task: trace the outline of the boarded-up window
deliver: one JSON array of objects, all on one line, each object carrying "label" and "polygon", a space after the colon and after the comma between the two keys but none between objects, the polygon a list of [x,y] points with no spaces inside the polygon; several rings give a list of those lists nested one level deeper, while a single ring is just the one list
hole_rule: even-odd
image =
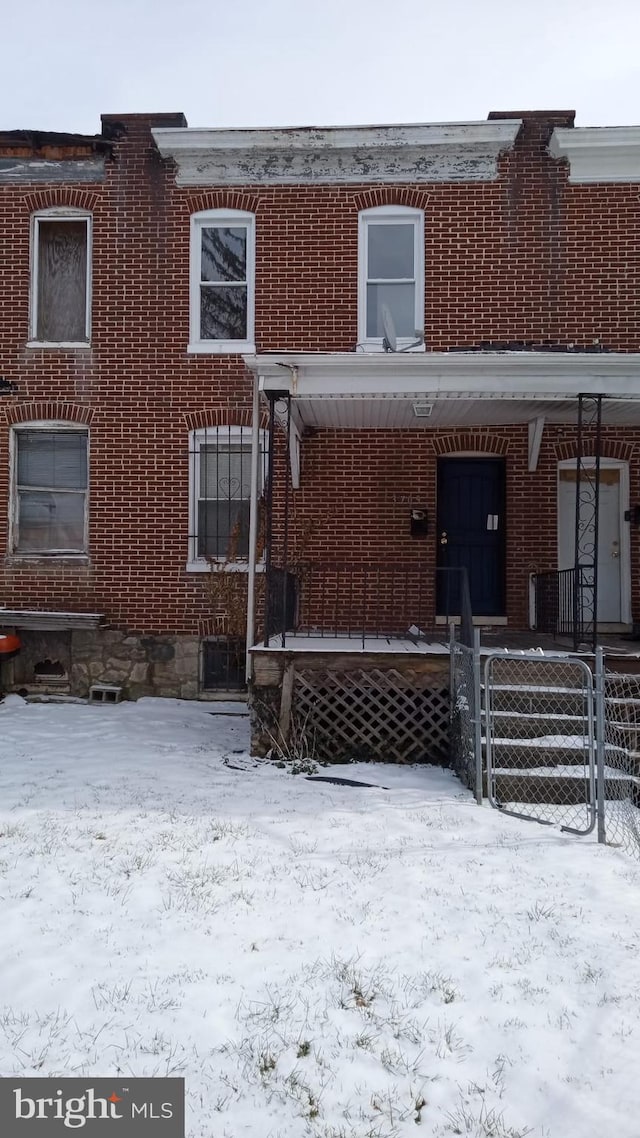
[{"label": "boarded-up window", "polygon": [[36,275],[34,337],[41,342],[83,342],[89,339],[88,312],[88,218],[68,219],[37,217],[36,222]]},{"label": "boarded-up window", "polygon": [[88,437],[85,431],[16,430],[16,538],[14,546],[16,552],[48,554],[55,553],[80,553],[86,550],[86,518],[88,475],[87,451]]}]

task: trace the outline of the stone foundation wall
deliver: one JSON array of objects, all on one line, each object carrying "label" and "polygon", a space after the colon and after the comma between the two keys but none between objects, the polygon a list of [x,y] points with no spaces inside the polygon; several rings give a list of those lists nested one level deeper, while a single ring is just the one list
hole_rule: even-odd
[{"label": "stone foundation wall", "polygon": [[75,695],[87,696],[91,684],[100,682],[122,686],[124,699],[134,699],[148,695],[194,699],[200,694],[199,679],[199,638],[189,636],[137,636],[115,631],[91,632],[73,631],[71,652],[71,686]]},{"label": "stone foundation wall", "polygon": [[[41,633],[8,629],[2,631],[17,631],[26,648],[4,667],[3,683],[6,690],[23,690],[29,693],[63,693],[86,698],[93,682],[122,686],[123,698],[134,700],[142,696],[157,696],[196,699],[201,694],[199,677],[200,661],[200,639],[194,636],[155,636],[133,635],[113,630],[78,630]],[[41,656],[56,661],[61,660],[68,675],[68,683],[63,686],[58,682],[49,686],[42,676],[37,681],[33,669]]]}]

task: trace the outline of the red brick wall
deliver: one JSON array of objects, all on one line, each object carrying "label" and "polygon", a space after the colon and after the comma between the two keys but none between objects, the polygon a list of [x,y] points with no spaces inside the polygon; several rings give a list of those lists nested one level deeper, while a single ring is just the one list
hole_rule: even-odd
[{"label": "red brick wall", "polygon": [[[603,347],[619,351],[640,351],[640,254],[637,239],[640,202],[636,186],[568,186],[566,166],[545,156],[552,123],[533,119],[494,182],[377,188],[366,186],[254,186],[202,192],[176,187],[172,167],[160,159],[148,132],[154,116],[124,118],[125,134],[115,144],[104,184],[46,189],[36,185],[0,187],[0,376],[17,383],[17,397],[0,396],[0,559],[7,547],[8,440],[11,421],[24,417],[23,405],[53,404],[57,416],[91,422],[90,564],[0,562],[0,604],[103,612],[114,626],[143,631],[198,633],[211,608],[203,575],[187,574],[188,426],[243,419],[251,403],[251,381],[238,357],[188,356],[189,218],[192,211],[218,206],[255,209],[257,232],[256,338],[258,350],[352,351],[356,342],[358,209],[384,201],[418,204],[425,208],[427,349],[436,351],[515,341]],[[407,537],[407,507],[396,498],[415,493],[435,510],[436,432],[428,428],[407,432],[320,432],[303,446],[303,487],[296,496],[296,518],[313,518],[312,552],[321,557],[434,561],[435,535],[420,543]],[[86,350],[27,349],[30,215],[33,210],[59,201],[92,207],[94,219],[92,342]],[[504,442],[508,476],[508,612],[513,621],[525,620],[526,575],[531,565],[555,565],[555,444],[567,431],[546,430],[537,474],[528,474],[526,430],[519,426],[490,432]],[[612,433],[636,445],[636,432]],[[634,468],[631,501],[640,499]]]}]

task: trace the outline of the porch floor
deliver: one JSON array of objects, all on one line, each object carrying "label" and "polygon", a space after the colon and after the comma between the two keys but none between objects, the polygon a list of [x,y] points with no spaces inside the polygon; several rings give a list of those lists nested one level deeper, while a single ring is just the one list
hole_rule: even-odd
[{"label": "porch floor", "polygon": [[[362,636],[303,635],[287,632],[283,648],[281,633],[271,637],[268,646],[257,644],[252,647],[252,652],[266,652],[281,651],[297,653],[374,654],[386,653],[424,655],[449,654],[449,641],[442,631],[436,631],[426,639]],[[533,631],[512,631],[502,627],[482,627],[480,633],[481,651],[484,655],[496,651],[530,651],[538,649],[550,654],[573,653],[572,641],[566,637],[556,637],[550,634]],[[626,657],[640,661],[640,640],[611,633],[602,633],[598,639],[607,657]],[[578,655],[587,655],[589,651],[582,651]]]}]

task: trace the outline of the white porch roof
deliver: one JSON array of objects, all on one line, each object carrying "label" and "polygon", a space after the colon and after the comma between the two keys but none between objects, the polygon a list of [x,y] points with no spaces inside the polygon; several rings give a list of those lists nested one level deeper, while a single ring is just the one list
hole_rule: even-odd
[{"label": "white porch roof", "polygon": [[604,395],[602,423],[632,426],[640,425],[640,353],[596,353],[504,351],[425,353],[298,353],[284,352],[244,356],[248,368],[258,377],[261,392],[285,391],[292,396],[297,426],[347,428],[470,427],[531,422],[542,417],[549,423],[576,423],[578,395]]}]

